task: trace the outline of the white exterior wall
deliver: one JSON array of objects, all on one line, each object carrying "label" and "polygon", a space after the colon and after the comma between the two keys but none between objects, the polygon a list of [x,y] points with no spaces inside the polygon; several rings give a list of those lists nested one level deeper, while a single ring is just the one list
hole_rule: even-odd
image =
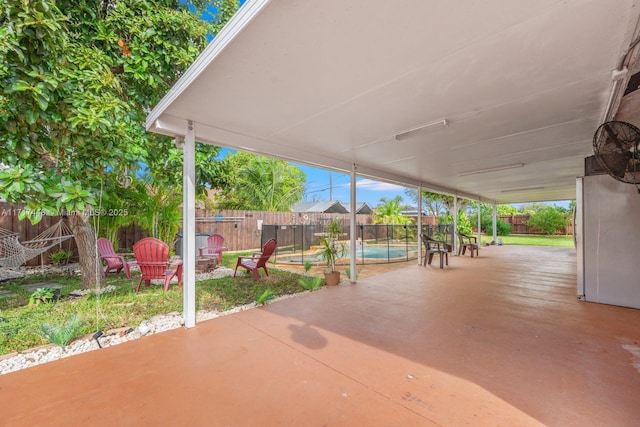
[{"label": "white exterior wall", "polygon": [[[578,237],[578,265],[583,271],[578,273],[579,280],[582,272],[584,283],[584,300],[589,301],[636,308],[640,308],[640,197],[634,185],[619,182],[607,175],[582,177],[582,199],[582,218],[583,224],[576,224],[583,235]],[[578,283],[578,295],[581,291],[581,283]]]}]

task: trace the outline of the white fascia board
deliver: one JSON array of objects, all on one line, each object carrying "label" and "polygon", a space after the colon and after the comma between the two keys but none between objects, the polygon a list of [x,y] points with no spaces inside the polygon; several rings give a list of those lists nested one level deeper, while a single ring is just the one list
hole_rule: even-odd
[{"label": "white fascia board", "polygon": [[187,120],[178,118],[173,116],[163,115],[162,117],[155,120],[151,123],[147,125],[147,131],[172,137],[181,136],[185,136],[186,131],[187,127]]},{"label": "white fascia board", "polygon": [[207,46],[186,71],[154,108],[147,117],[146,124],[146,129],[150,131],[154,123],[181,93],[189,87],[208,66],[236,37],[260,12],[271,0],[247,0],[245,4],[239,8],[235,14]]}]

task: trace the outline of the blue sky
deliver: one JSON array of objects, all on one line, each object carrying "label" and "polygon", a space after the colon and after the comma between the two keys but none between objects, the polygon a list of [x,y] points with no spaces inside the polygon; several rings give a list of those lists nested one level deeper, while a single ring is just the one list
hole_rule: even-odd
[{"label": "blue sky", "polygon": [[[316,200],[320,201],[335,200],[345,203],[350,203],[350,176],[347,174],[338,173],[293,163],[298,167],[304,171],[306,175],[306,186],[305,201],[312,201]],[[392,184],[375,181],[364,178],[357,178],[357,202],[366,202],[369,206],[374,207],[378,205],[382,197],[392,198],[398,196],[402,196],[406,203],[411,203],[405,196],[403,187]]]}]

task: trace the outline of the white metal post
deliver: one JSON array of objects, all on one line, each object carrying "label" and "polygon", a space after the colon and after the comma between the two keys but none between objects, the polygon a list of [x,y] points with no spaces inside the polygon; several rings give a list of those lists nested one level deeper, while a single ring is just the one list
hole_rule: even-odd
[{"label": "white metal post", "polygon": [[492,214],[492,227],[493,231],[492,236],[492,240],[497,243],[497,206],[494,202]]},{"label": "white metal post", "polygon": [[350,187],[350,204],[351,208],[350,217],[350,282],[355,283],[357,278],[356,263],[356,255],[357,249],[356,245],[357,233],[356,226],[357,228],[356,219],[356,166],[354,162],[352,165]]},{"label": "white metal post", "polygon": [[183,254],[183,308],[184,324],[186,328],[194,327],[196,314],[195,300],[195,133],[193,121],[189,121],[184,142],[183,155],[183,242],[182,246]]},{"label": "white metal post", "polygon": [[479,256],[479,250],[482,245],[481,244],[481,203],[482,205],[481,199],[478,199],[477,220],[477,246],[478,250],[477,253]]},{"label": "white metal post", "polygon": [[422,246],[423,246],[421,237],[422,231],[422,187],[421,184],[418,188],[417,205],[418,205],[417,224],[418,234],[417,232],[418,252],[418,265],[422,265],[422,256],[423,258]]},{"label": "white metal post", "polygon": [[453,255],[457,254],[457,229],[458,231],[457,224],[457,215],[458,211],[457,202],[457,195],[454,195],[454,204],[453,225]]}]

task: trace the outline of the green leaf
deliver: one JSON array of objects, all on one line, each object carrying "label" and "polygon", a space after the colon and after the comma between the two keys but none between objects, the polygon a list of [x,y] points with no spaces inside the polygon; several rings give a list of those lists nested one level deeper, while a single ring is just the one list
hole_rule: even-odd
[{"label": "green leaf", "polygon": [[30,110],[26,110],[24,114],[26,120],[28,124],[32,125],[36,123],[39,117],[39,112]]},{"label": "green leaf", "polygon": [[37,101],[40,108],[43,111],[47,109],[49,103],[48,99],[41,95],[37,95],[36,97],[36,101]]},{"label": "green leaf", "polygon": [[29,83],[23,80],[19,80],[11,86],[11,90],[16,91],[25,91],[31,89],[32,87]]}]

